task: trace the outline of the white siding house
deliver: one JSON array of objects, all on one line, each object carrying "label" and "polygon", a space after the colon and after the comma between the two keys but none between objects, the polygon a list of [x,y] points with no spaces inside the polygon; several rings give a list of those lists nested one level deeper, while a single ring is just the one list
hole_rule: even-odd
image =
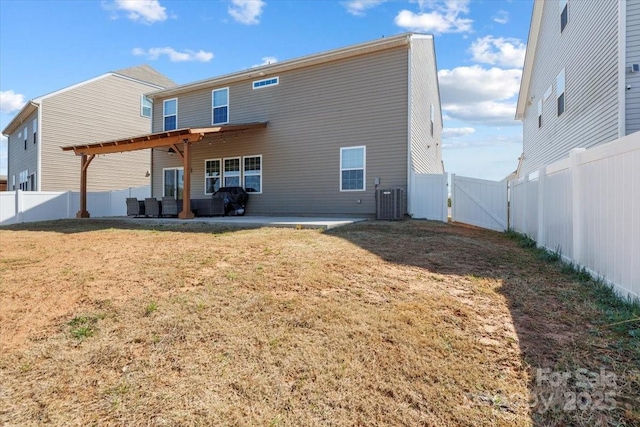
[{"label": "white siding house", "polygon": [[572,0],[535,0],[520,91],[517,106],[516,119],[523,120],[523,155],[519,175],[524,176],[566,156],[571,149],[579,147],[588,148],[612,141],[640,129],[640,69],[636,69],[640,63],[640,0],[618,0],[596,1]]}]

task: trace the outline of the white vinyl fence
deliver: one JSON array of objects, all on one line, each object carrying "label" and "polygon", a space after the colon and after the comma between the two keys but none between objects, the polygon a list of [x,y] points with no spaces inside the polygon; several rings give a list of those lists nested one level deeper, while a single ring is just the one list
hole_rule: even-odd
[{"label": "white vinyl fence", "polygon": [[[79,192],[35,192],[18,190],[7,192],[0,192],[0,225],[70,218],[74,218],[79,209]],[[126,197],[132,197],[143,199],[150,196],[150,186],[146,186],[119,190],[100,192],[87,192],[87,208],[90,213],[91,217],[99,217],[122,216],[126,215]]]},{"label": "white vinyl fence", "polygon": [[508,192],[508,183],[504,181],[499,182],[458,176],[452,173],[452,222],[460,222],[497,231],[505,231],[508,227],[508,206],[507,202]]},{"label": "white vinyl fence", "polygon": [[448,173],[442,174],[413,174],[413,187],[411,192],[410,213],[413,219],[426,219],[447,222],[448,218],[448,208],[447,204],[448,196]]},{"label": "white vinyl fence", "polygon": [[574,149],[569,157],[545,167],[521,180],[511,182],[511,226],[514,230],[526,234],[537,241],[538,246],[560,252],[564,260],[585,268],[594,276],[601,278],[614,287],[619,294],[635,298],[640,298],[640,131],[613,142],[588,149]]}]

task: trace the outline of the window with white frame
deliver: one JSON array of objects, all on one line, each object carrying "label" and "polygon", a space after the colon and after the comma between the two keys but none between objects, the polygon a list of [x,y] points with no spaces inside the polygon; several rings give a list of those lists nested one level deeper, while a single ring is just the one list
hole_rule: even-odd
[{"label": "window with white frame", "polygon": [[14,175],[12,175],[12,190],[15,191],[16,189],[16,176]]},{"label": "window with white frame", "polygon": [[28,187],[28,177],[29,175],[28,170],[25,170],[20,172],[19,177],[19,189],[23,191],[26,191]]},{"label": "window with white frame", "polygon": [[557,106],[557,115],[560,116],[565,110],[565,106],[566,102],[565,97],[565,69],[563,69],[557,77],[556,84]]},{"label": "window with white frame", "polygon": [[224,124],[229,122],[229,88],[223,88],[223,89],[212,90],[212,124]]},{"label": "window with white frame", "polygon": [[262,155],[257,155],[255,156],[245,156],[243,159],[243,164],[244,186],[246,191],[252,193],[262,193]]},{"label": "window with white frame", "polygon": [[543,102],[541,98],[540,100],[538,100],[537,108],[538,118],[538,127],[541,128],[542,124],[542,120]]},{"label": "window with white frame", "polygon": [[37,119],[34,119],[32,123],[33,127],[33,143],[36,144],[37,142],[37,126],[38,124]]},{"label": "window with white frame", "polygon": [[359,147],[345,147],[340,149],[340,191],[360,191],[365,190],[366,151],[366,147],[364,145]]},{"label": "window with white frame", "polygon": [[433,104],[430,104],[430,132],[432,137],[434,134],[434,127],[435,113]]},{"label": "window with white frame", "polygon": [[261,80],[255,81],[252,83],[252,87],[254,90],[271,86],[274,86],[279,84],[279,77],[271,77],[273,78],[269,78]]},{"label": "window with white frame", "polygon": [[140,115],[143,117],[151,118],[152,114],[152,102],[150,98],[144,95],[141,95],[141,104]]},{"label": "window with white frame", "polygon": [[560,23],[561,32],[564,30],[568,22],[568,0],[559,0]]},{"label": "window with white frame", "polygon": [[181,166],[180,168],[167,168],[163,169],[163,197],[172,197],[179,200],[183,200],[184,180],[184,170]]},{"label": "window with white frame", "polygon": [[236,158],[228,158],[224,159],[224,163],[223,180],[225,187],[232,186],[241,186],[240,158],[238,157]]},{"label": "window with white frame", "polygon": [[205,161],[205,194],[209,195],[215,193],[221,186],[222,171],[221,170],[221,159],[210,159]]},{"label": "window with white frame", "polygon": [[163,123],[164,125],[163,130],[166,131],[177,129],[177,119],[178,101],[176,97],[172,99],[164,100],[163,103]]},{"label": "window with white frame", "polygon": [[25,126],[23,133],[24,144],[24,148],[25,150],[27,149],[28,135],[28,126],[29,125]]}]

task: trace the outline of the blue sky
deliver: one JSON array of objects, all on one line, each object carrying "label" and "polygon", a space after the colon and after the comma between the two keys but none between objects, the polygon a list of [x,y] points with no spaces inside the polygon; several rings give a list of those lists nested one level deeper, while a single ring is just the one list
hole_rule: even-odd
[{"label": "blue sky", "polygon": [[[522,126],[513,119],[532,8],[532,0],[338,0],[222,0],[200,1],[136,0],[68,1],[46,0],[0,0],[0,128],[4,128],[28,100],[102,74],[146,62],[178,83],[186,83],[244,69],[270,61],[280,61],[410,31],[434,34],[444,120],[443,155],[447,172],[479,178],[499,180],[514,170],[522,150]],[[3,135],[0,141],[0,174],[6,174],[7,141]]]}]

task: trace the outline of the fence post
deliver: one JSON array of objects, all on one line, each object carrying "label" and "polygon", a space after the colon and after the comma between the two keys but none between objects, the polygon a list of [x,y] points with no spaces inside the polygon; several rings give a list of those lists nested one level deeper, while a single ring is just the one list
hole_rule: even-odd
[{"label": "fence post", "polygon": [[575,148],[570,151],[570,165],[571,177],[572,199],[572,250],[574,262],[579,265],[583,265],[582,260],[583,242],[582,229],[583,215],[581,199],[581,189],[580,154],[586,150],[585,148]]},{"label": "fence post", "polygon": [[522,193],[522,234],[527,235],[527,207],[528,195],[527,197],[529,182],[529,176],[527,173],[524,177]]},{"label": "fence post", "polygon": [[456,192],[456,187],[455,182],[456,174],[451,174],[452,192],[452,197],[451,195],[452,203],[452,212],[451,221],[454,222],[456,221],[456,199],[457,201]]},{"label": "fence post", "polygon": [[16,188],[15,193],[15,223],[17,224],[22,222],[22,211],[21,190]]},{"label": "fence post", "polygon": [[544,213],[545,209],[544,208],[545,185],[546,175],[546,166],[542,166],[539,170],[538,183],[538,212],[537,239],[536,237],[538,247],[545,247],[546,244],[545,239],[545,233],[544,226],[545,228]]},{"label": "fence post", "polygon": [[442,216],[442,221],[446,223],[447,221],[448,223],[448,173],[444,172],[442,175],[442,181],[441,186],[443,193]]}]

